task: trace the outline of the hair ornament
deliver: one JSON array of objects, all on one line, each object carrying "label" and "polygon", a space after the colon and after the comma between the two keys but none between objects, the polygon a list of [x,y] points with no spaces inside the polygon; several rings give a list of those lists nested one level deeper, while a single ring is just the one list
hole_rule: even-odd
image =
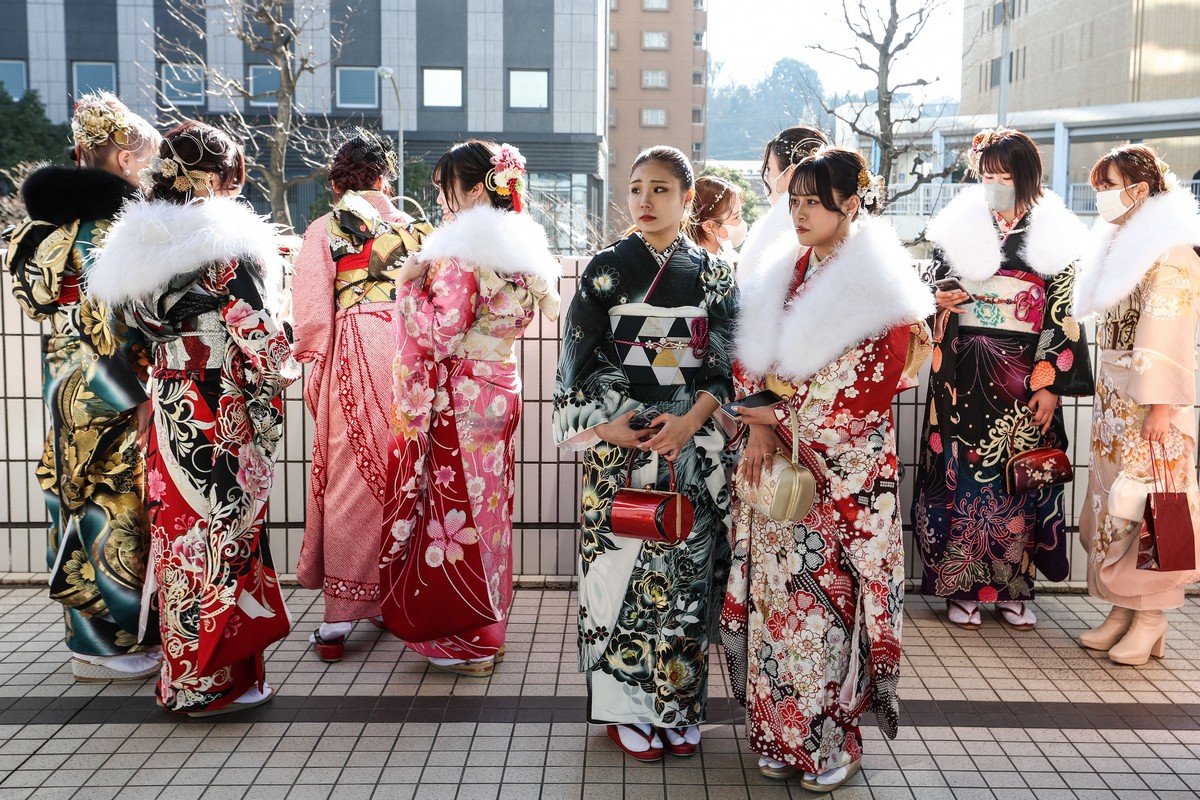
[{"label": "hair ornament", "polygon": [[144,189],[148,190],[158,181],[169,183],[176,191],[189,192],[208,186],[210,173],[200,170],[189,169],[178,157],[163,158],[157,157],[152,158],[149,166],[139,171],[139,181]]},{"label": "hair ornament", "polygon": [[968,153],[968,165],[971,171],[977,175],[981,175],[981,161],[983,153],[995,141],[999,138],[999,134],[995,130],[989,129],[985,129],[975,135]]},{"label": "hair ornament", "polygon": [[520,213],[523,207],[522,197],[525,191],[526,160],[516,147],[506,143],[500,145],[498,153],[490,159],[493,167],[485,176],[485,187],[501,196],[512,198],[512,207],[515,212]]},{"label": "hair ornament", "polygon": [[788,151],[788,158],[789,164],[797,164],[805,158],[810,157],[818,152],[822,146],[821,142],[811,139],[802,139],[793,143]]},{"label": "hair ornament", "polygon": [[77,147],[92,149],[101,147],[111,140],[114,144],[121,146],[128,145],[132,139],[131,134],[134,129],[134,125],[123,112],[103,104],[89,103],[82,108],[76,104],[71,122],[72,138]]},{"label": "hair ornament", "polygon": [[857,193],[864,208],[872,208],[882,203],[886,194],[886,185],[883,176],[871,173],[867,168],[859,171],[857,182],[858,186]]}]

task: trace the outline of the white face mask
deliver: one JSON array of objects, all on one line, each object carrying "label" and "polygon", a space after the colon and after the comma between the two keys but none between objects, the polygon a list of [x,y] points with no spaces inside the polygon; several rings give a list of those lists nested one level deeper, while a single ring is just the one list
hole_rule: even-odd
[{"label": "white face mask", "polygon": [[1125,205],[1121,197],[1128,187],[1099,191],[1096,194],[1096,204],[1097,210],[1102,219],[1111,224],[1130,211],[1130,207]]},{"label": "white face mask", "polygon": [[998,212],[1008,211],[1014,209],[1016,205],[1016,191],[1015,186],[996,183],[985,183],[984,188],[985,201],[990,208]]},{"label": "white face mask", "polygon": [[729,246],[736,249],[741,246],[745,239],[747,234],[747,222],[743,219],[733,226],[727,225],[722,225],[728,236],[727,242]]}]

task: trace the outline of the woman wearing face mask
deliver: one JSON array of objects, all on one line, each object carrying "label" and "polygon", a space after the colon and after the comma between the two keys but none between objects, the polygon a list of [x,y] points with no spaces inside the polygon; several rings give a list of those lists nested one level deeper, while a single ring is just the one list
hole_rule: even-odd
[{"label": "woman wearing face mask", "polygon": [[[607,725],[611,740],[635,760],[656,761],[666,752],[683,758],[696,753],[708,695],[709,649],[728,566],[727,526],[730,495],[720,455],[726,441],[711,414],[732,397],[729,347],[736,292],[729,267],[690,240],[684,232],[694,193],[692,166],[685,155],[673,147],[653,147],[638,155],[631,170],[627,204],[636,225],[630,234],[595,256],[583,272],[566,321],[553,402],[553,427],[559,446],[583,452],[583,523],[579,559],[579,666],[587,677],[589,722]],[[671,544],[620,537],[611,524],[613,497],[632,472],[631,486],[666,490],[674,484],[694,505],[694,524],[684,541]]]},{"label": "woman wearing face mask", "polygon": [[[897,735],[904,559],[898,498],[898,464],[891,407],[895,394],[909,387],[930,349],[925,318],[934,311],[933,297],[889,223],[869,218],[882,211],[884,189],[857,152],[827,147],[799,164],[791,177],[790,200],[795,237],[777,248],[743,287],[736,342],[735,382],[739,398],[768,389],[785,399],[773,406],[734,409],[750,430],[734,482],[734,559],[721,624],[735,695],[747,708],[747,737],[764,776],[781,780],[800,774],[804,789],[831,793],[859,769],[863,749],[858,720],[870,708],[889,739]],[[817,484],[814,503],[802,521],[779,521],[756,509],[756,493],[776,449],[790,454],[794,439],[809,452]]]},{"label": "woman wearing face mask", "polygon": [[1168,622],[1164,611],[1182,606],[1185,587],[1200,578],[1200,572],[1137,569],[1144,496],[1133,503],[1109,496],[1119,477],[1145,487],[1155,471],[1188,496],[1194,531],[1200,544],[1200,501],[1193,464],[1195,445],[1195,346],[1200,307],[1200,210],[1193,194],[1181,186],[1151,148],[1141,144],[1115,148],[1095,163],[1090,176],[1101,218],[1095,225],[1076,283],[1075,313],[1081,317],[1096,315],[1100,360],[1089,466],[1088,498],[1079,521],[1081,540],[1088,554],[1088,586],[1090,595],[1112,605],[1105,622],[1078,637],[1083,647],[1106,652],[1112,662],[1138,666],[1163,655]]},{"label": "woman wearing face mask", "polygon": [[396,319],[397,352],[393,367],[392,445],[384,496],[381,596],[384,622],[435,667],[469,677],[487,677],[504,655],[508,613],[513,593],[512,542],[516,436],[522,408],[517,343],[537,317],[557,319],[560,266],[550,251],[545,230],[523,210],[526,161],[512,145],[474,140],[453,145],[432,170],[444,223],[397,272]]},{"label": "woman wearing face mask", "polygon": [[156,692],[159,705],[173,712],[202,717],[258,706],[274,696],[264,676],[264,649],[287,635],[290,623],[271,556],[264,523],[278,445],[283,435],[282,391],[301,374],[279,320],[282,261],[275,228],[236,199],[244,180],[243,152],[224,132],[201,122],[187,121],[166,134],[158,154],[143,174],[151,199],[128,205],[115,223],[86,284],[94,296],[121,310],[154,343],[150,385],[154,416],[147,462],[147,485],[152,536],[152,584],[157,593],[164,658]]},{"label": "woman wearing face mask", "polygon": [[44,338],[44,395],[52,424],[37,473],[51,518],[49,545],[50,596],[63,605],[73,676],[80,681],[141,681],[159,671],[156,624],[143,625],[143,590],[150,532],[144,509],[145,469],[144,436],[151,407],[145,389],[147,353],[143,337],[110,317],[105,308],[81,290],[81,283],[113,219],[124,204],[140,196],[137,174],[156,152],[161,138],[153,127],[109,93],[83,95],[77,104],[71,122],[77,166],[45,165],[28,176],[20,190],[30,218],[14,232],[6,254],[15,297],[30,319],[49,322],[49,335]]},{"label": "woman wearing face mask", "polygon": [[760,176],[766,190],[770,207],[748,232],[738,260],[738,280],[742,281],[758,268],[766,251],[779,240],[790,241],[794,234],[787,200],[790,175],[795,165],[821,147],[830,144],[825,134],[813,126],[801,125],[783,130],[766,144],[763,155]]},{"label": "woman wearing face mask", "polygon": [[744,242],[747,232],[747,225],[742,216],[742,202],[740,192],[736,186],[728,181],[714,176],[701,176],[696,182],[695,210],[688,228],[690,238],[713,255],[719,255],[724,248],[727,256]]},{"label": "woman wearing face mask", "polygon": [[1070,309],[1075,260],[1082,251],[1086,230],[1061,199],[1041,186],[1042,162],[1035,143],[1018,130],[984,130],[973,139],[969,164],[983,185],[963,190],[928,226],[925,233],[935,245],[932,268],[935,283],[954,278],[955,284],[940,283],[926,418],[912,510],[915,540],[924,560],[923,594],[947,598],[949,621],[968,630],[981,626],[979,603],[996,603],[1001,621],[1018,630],[1031,630],[1037,621],[1031,606],[1035,568],[1051,581],[1065,580],[1069,566],[1061,484],[1021,495],[1007,492],[1004,471],[1011,455],[1037,447],[1067,448],[1068,442],[1059,397],[1091,395],[1093,384],[1086,340]]}]

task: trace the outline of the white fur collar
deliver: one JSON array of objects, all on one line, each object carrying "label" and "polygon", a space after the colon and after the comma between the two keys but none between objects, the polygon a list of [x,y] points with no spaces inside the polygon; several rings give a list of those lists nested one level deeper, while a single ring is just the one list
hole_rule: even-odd
[{"label": "white fur collar", "polygon": [[790,241],[796,238],[788,203],[788,199],[786,195],[769,208],[765,215],[759,218],[749,232],[740,253],[736,274],[739,285],[746,283],[752,274],[760,268],[767,256],[776,245],[781,237],[787,237]]},{"label": "white fur collar", "polygon": [[211,198],[182,205],[161,200],[135,202],[126,205],[115,221],[98,256],[86,273],[86,290],[90,296],[115,306],[146,299],[176,278],[193,274],[210,264],[248,257],[257,261],[264,271],[263,280],[268,295],[278,292],[283,276],[283,260],[279,253],[279,230],[246,205],[231,198]]},{"label": "white fur collar", "polygon": [[748,277],[741,291],[739,322],[735,336],[735,356],[755,375],[775,374],[792,381],[804,380],[855,346],[897,325],[920,321],[935,312],[932,290],[922,281],[890,223],[879,219],[865,218],[855,222],[847,240],[816,273],[788,309],[783,306],[802,247],[795,241],[777,243],[764,257],[760,268]]},{"label": "white fur collar", "polygon": [[500,275],[531,274],[542,276],[553,284],[561,275],[561,266],[550,250],[547,236],[543,227],[526,213],[517,213],[501,210],[488,205],[479,205],[458,213],[453,221],[433,233],[423,242],[420,254],[421,260],[430,261],[447,258],[456,258],[491,270]]},{"label": "white fur collar", "polygon": [[1185,188],[1177,187],[1170,191],[1147,199],[1136,213],[1122,225],[1118,226],[1097,218],[1075,279],[1074,316],[1084,317],[1110,308],[1132,293],[1152,266],[1168,251],[1179,246],[1200,246],[1200,208],[1194,195]]},{"label": "white fur collar", "polygon": [[[992,221],[992,214],[985,201],[982,186],[972,186],[963,190],[953,199],[927,225],[926,236],[941,248],[955,274],[970,280],[987,280],[1001,268],[1002,252]],[[1019,254],[1029,268],[1043,277],[1052,277],[1065,269],[1078,258],[1084,248],[1088,229],[1066,206],[1061,197],[1046,189],[1042,197],[1028,216],[1027,230]]]}]

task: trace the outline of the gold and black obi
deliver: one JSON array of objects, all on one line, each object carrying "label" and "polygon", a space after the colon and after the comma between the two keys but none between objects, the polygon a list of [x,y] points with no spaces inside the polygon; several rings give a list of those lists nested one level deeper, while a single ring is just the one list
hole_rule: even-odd
[{"label": "gold and black obi", "polygon": [[359,193],[347,192],[334,207],[327,224],[328,241],[337,272],[334,285],[335,300],[339,309],[349,309],[361,303],[395,302],[395,274],[411,254],[418,251],[423,240],[432,230],[426,222],[401,223],[384,220],[378,210]]}]

